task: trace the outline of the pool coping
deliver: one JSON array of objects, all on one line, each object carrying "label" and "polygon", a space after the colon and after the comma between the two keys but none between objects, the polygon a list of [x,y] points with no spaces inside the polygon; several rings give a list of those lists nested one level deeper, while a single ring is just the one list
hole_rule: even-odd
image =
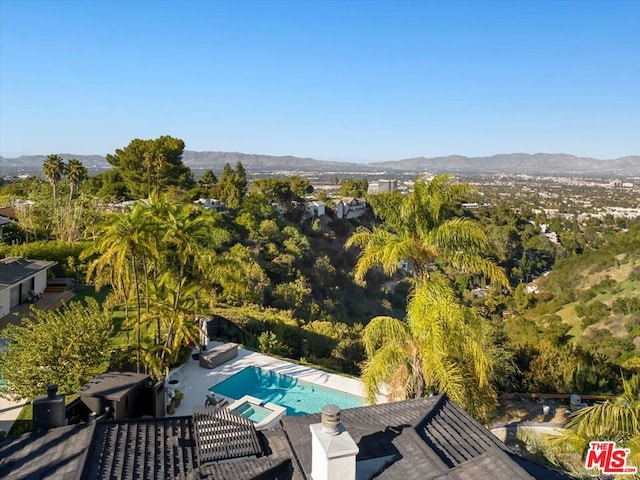
[{"label": "pool coping", "polygon": [[242,405],[248,403],[254,406],[257,406],[272,412],[259,422],[255,422],[255,428],[257,431],[270,428],[274,428],[282,417],[286,415],[286,408],[276,404],[268,402],[265,402],[261,399],[248,395],[243,396],[226,407],[233,411],[234,411]]},{"label": "pool coping", "polygon": [[[363,397],[363,383],[358,379],[352,378],[326,372],[303,365],[293,363],[241,348],[239,348],[237,357],[213,369],[206,369],[199,366],[199,361],[190,357],[186,363],[176,368],[171,370],[165,381],[165,387],[179,390],[184,394],[180,404],[172,415],[166,416],[191,416],[195,406],[203,405],[210,388],[223,381],[247,367],[252,366],[291,376],[300,380],[358,396]],[[377,396],[377,403],[386,403],[386,398],[383,394]],[[220,345],[224,342],[209,342],[208,350]],[[169,380],[178,380],[177,384],[169,385]],[[236,399],[229,399],[231,404]]]}]

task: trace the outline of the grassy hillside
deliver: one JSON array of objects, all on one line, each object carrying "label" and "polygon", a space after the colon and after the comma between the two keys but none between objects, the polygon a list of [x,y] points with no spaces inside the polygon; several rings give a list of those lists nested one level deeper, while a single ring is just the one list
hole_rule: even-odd
[{"label": "grassy hillside", "polygon": [[592,351],[605,355],[613,362],[619,365],[632,358],[640,356],[640,232],[637,228],[630,231],[613,235],[597,249],[558,262],[550,274],[539,281],[540,292],[536,304],[526,315],[534,320],[545,314],[556,314],[569,328],[567,334],[571,343],[585,347]]}]

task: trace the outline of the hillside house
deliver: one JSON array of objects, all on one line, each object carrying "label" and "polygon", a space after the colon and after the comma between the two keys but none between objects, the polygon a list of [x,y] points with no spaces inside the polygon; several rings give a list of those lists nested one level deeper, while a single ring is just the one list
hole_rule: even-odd
[{"label": "hillside house", "polygon": [[43,294],[47,284],[47,271],[57,262],[40,260],[31,260],[20,258],[7,258],[0,260],[0,317],[8,315],[12,309],[23,303],[30,301]]},{"label": "hillside house", "polygon": [[309,217],[317,217],[325,215],[326,205],[323,201],[314,201],[306,204],[306,212]]},{"label": "hillside house", "polygon": [[223,211],[226,207],[226,203],[217,199],[209,198],[201,198],[193,202],[198,205],[206,209],[210,209],[219,212]]},{"label": "hillside house", "polygon": [[365,198],[344,197],[336,203],[335,211],[338,219],[350,219],[359,217],[366,212],[367,204]]}]

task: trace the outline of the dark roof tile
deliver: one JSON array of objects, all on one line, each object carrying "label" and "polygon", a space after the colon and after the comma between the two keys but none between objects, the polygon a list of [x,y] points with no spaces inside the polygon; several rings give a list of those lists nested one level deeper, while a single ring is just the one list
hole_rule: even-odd
[{"label": "dark roof tile", "polygon": [[0,286],[8,287],[9,286],[19,282],[41,271],[56,265],[56,262],[52,261],[36,260],[31,260],[20,258],[7,258],[5,259],[0,259]]},{"label": "dark roof tile", "polygon": [[4,478],[16,480],[70,480],[78,478],[85,462],[86,450],[90,442],[93,431],[93,425],[75,425],[52,429],[42,434],[34,434],[30,433],[7,439],[0,444],[0,478]]},{"label": "dark roof tile", "polygon": [[90,454],[85,467],[84,478],[98,479],[139,479],[172,478],[185,474],[196,466],[196,459],[192,417],[168,417],[163,419],[145,419],[98,422],[90,450]]}]

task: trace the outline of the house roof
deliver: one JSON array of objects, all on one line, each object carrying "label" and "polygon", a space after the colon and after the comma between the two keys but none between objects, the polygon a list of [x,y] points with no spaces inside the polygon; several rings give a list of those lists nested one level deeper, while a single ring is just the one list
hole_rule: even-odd
[{"label": "house roof", "polygon": [[43,270],[50,268],[57,263],[53,261],[37,260],[31,260],[20,258],[7,258],[0,260],[0,287],[7,287],[17,283]]},{"label": "house roof", "polygon": [[168,479],[182,476],[197,467],[193,422],[191,417],[168,417],[160,419],[147,419],[97,422],[95,430],[81,478],[102,479]]},{"label": "house roof", "polygon": [[85,462],[87,446],[91,440],[95,424],[91,425],[77,425],[54,428],[43,434],[37,435],[30,433],[25,434],[0,444],[0,478],[10,478],[16,480],[70,480],[78,478]]},{"label": "house roof", "polygon": [[83,386],[78,393],[82,396],[102,397],[111,400],[118,400],[129,393],[135,386],[151,378],[146,374],[127,372],[109,372],[97,376]]},{"label": "house roof", "polygon": [[[430,397],[344,410],[341,413],[341,421],[359,447],[358,462],[371,462],[377,459],[383,464],[375,479],[388,479],[419,480],[446,478],[499,479],[503,478],[518,479],[542,478],[552,480],[571,478],[547,468],[533,469],[531,462],[520,462],[521,457],[512,454],[508,448],[491,433],[445,396]],[[282,425],[295,450],[296,455],[307,478],[311,478],[311,434],[309,425],[320,422],[320,414],[299,417],[287,416],[283,418]]]},{"label": "house roof", "polygon": [[[24,479],[56,478],[127,479],[163,478],[181,480],[254,480],[258,479],[311,480],[312,444],[310,425],[320,423],[320,414],[301,416],[285,416],[281,423],[283,429],[253,432],[259,448],[239,458],[229,455],[216,458],[216,463],[207,463],[198,444],[197,422],[191,417],[179,417],[117,421],[99,421],[85,426],[54,428],[40,437],[29,435],[0,443],[0,458],[7,458],[0,465],[0,477]],[[356,467],[359,479],[445,480],[482,479],[541,479],[556,480],[572,478],[518,456],[444,395],[385,404],[342,410],[340,420],[359,448]],[[217,427],[208,433],[227,435],[212,441],[234,441],[239,438]],[[235,418],[226,426],[237,425]]]}]

